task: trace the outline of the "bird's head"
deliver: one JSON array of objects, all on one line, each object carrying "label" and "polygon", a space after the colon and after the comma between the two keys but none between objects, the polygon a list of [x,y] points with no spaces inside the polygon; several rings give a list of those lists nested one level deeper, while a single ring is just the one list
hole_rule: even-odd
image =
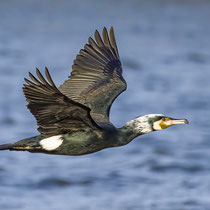
[{"label": "bird's head", "polygon": [[161,116],[151,117],[153,128],[154,131],[156,131],[160,130],[165,129],[173,125],[180,124],[189,124],[189,121],[186,119],[177,119],[171,118],[163,115],[159,115]]},{"label": "bird's head", "polygon": [[189,124],[188,120],[186,119],[176,119],[165,116],[161,114],[151,114],[139,117],[138,117],[134,119],[127,123],[127,126],[132,127],[134,131],[140,135],[141,134],[142,134],[160,130],[165,129],[173,125],[180,124]]}]

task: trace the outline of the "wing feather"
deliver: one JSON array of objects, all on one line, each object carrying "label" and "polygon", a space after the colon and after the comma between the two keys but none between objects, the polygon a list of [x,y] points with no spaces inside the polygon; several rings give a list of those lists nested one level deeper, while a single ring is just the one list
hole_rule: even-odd
[{"label": "wing feather", "polygon": [[114,33],[113,27],[111,27],[109,35],[105,27],[102,32],[102,37],[96,29],[94,36],[95,40],[89,37],[88,42],[84,47],[84,49],[81,49],[75,60],[73,65],[71,74],[68,80],[65,81],[63,85],[60,86],[59,89],[63,94],[74,100],[87,106],[91,109],[91,115],[95,121],[100,122],[109,122],[109,112],[112,104],[116,97],[122,92],[126,89],[126,83],[122,76],[122,68],[117,47],[115,38]]},{"label": "wing feather", "polygon": [[28,102],[28,106],[27,106],[36,119],[39,127],[38,130],[44,137],[48,137],[65,133],[77,130],[96,130],[100,131],[101,129],[90,116],[90,108],[83,105],[70,99],[59,91],[55,85],[51,77],[47,68],[46,67],[45,73],[47,80],[46,80],[37,68],[36,71],[38,78],[34,77],[30,72],[29,75],[32,81],[25,79],[26,83],[23,88],[24,93]]}]

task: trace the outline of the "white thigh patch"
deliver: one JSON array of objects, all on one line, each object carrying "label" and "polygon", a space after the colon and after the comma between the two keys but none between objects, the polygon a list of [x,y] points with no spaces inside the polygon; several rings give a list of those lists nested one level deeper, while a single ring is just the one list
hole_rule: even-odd
[{"label": "white thigh patch", "polygon": [[42,147],[44,149],[49,151],[54,150],[60,146],[62,144],[63,140],[61,137],[61,135],[56,135],[58,136],[54,136],[47,138],[46,138],[40,141],[39,143]]}]

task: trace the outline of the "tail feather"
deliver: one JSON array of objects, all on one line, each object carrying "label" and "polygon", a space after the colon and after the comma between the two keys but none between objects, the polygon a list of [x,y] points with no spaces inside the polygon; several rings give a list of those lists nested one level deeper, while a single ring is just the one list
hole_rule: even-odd
[{"label": "tail feather", "polygon": [[29,138],[28,138],[12,143],[4,144],[0,145],[0,150],[22,151],[37,152],[43,152],[43,150],[40,145],[39,142],[39,141],[44,138],[41,136],[37,136]]},{"label": "tail feather", "polygon": [[41,147],[33,147],[25,145],[21,145],[16,143],[10,143],[8,144],[4,144],[0,145],[0,151],[3,150],[18,151],[25,151],[34,152],[38,152],[42,151]]},{"label": "tail feather", "polygon": [[10,143],[8,144],[4,144],[0,145],[0,150],[9,150],[13,148],[14,148],[15,144],[14,143]]}]

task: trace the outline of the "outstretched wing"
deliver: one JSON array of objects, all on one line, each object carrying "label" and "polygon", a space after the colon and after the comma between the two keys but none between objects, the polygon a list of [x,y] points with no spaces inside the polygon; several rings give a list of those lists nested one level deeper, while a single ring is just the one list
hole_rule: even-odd
[{"label": "outstretched wing", "polygon": [[34,77],[30,72],[29,75],[32,81],[25,79],[28,84],[24,84],[23,91],[27,100],[29,104],[27,106],[36,119],[39,127],[38,130],[44,137],[50,137],[55,135],[62,134],[77,130],[85,130],[96,129],[100,130],[100,128],[93,120],[90,115],[90,108],[83,105],[70,99],[60,92],[57,88],[52,80],[47,68],[45,68],[46,80],[37,68],[36,71],[39,80]]},{"label": "outstretched wing", "polygon": [[64,84],[59,87],[59,90],[64,94],[70,98],[89,107],[91,110],[91,115],[95,121],[100,122],[109,122],[109,114],[111,106],[116,97],[122,92],[126,89],[126,83],[122,76],[122,68],[115,39],[113,27],[111,27],[109,36],[105,27],[102,33],[102,38],[96,29],[95,36],[95,42],[91,37],[88,39],[88,43],[84,47],[79,53],[74,61],[71,74],[68,80],[65,81]]}]

